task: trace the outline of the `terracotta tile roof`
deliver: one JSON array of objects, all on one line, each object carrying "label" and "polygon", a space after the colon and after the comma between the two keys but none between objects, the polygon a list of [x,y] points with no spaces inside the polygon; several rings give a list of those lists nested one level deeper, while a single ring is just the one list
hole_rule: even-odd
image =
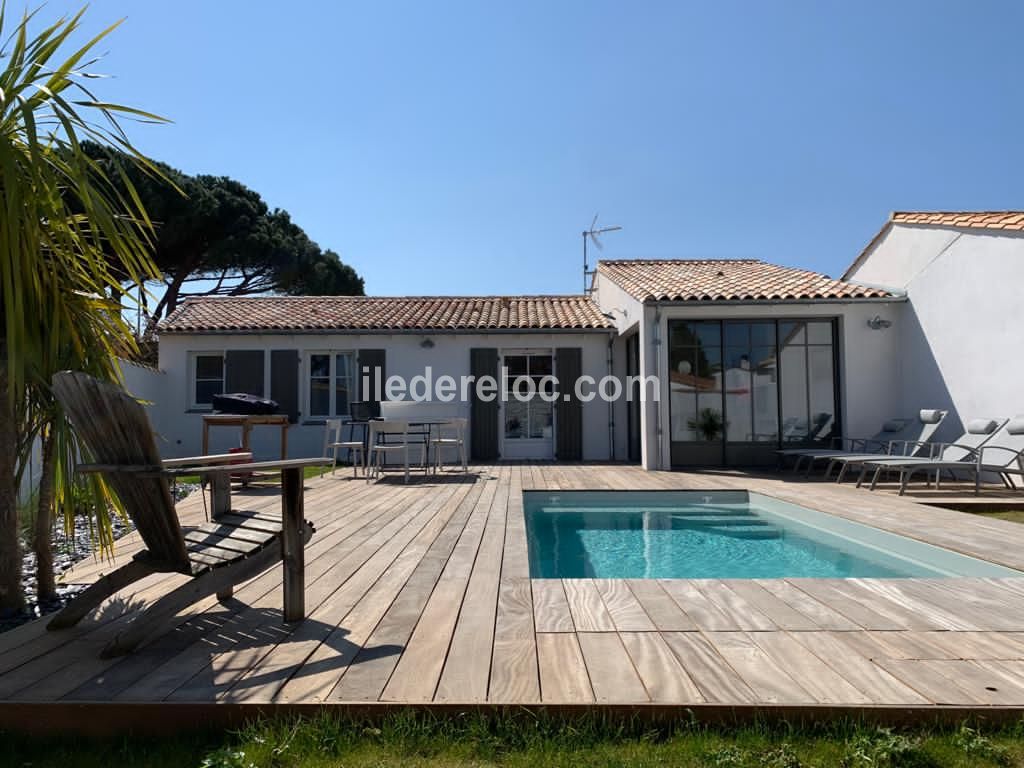
[{"label": "terracotta tile roof", "polygon": [[566,296],[414,297],[213,297],[188,299],[161,324],[161,333],[236,331],[318,331],[341,330],[379,331],[474,331],[550,329],[557,330],[604,329],[614,327],[588,296]]},{"label": "terracotta tile roof", "polygon": [[708,259],[704,260],[639,260],[599,261],[598,271],[639,301],[701,301],[818,300],[876,298],[886,298],[894,295],[882,289],[836,280],[820,273],[775,265],[752,259]]},{"label": "terracotta tile roof", "polygon": [[917,212],[900,211],[891,213],[890,223],[956,227],[962,228],[1024,231],[1024,211],[959,212]]}]

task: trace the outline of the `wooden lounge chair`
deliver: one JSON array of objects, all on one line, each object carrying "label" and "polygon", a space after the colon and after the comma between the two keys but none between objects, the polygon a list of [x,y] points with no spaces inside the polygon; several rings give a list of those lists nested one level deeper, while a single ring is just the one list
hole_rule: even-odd
[{"label": "wooden lounge chair", "polygon": [[[188,468],[182,460],[174,460],[172,469],[162,463],[144,408],[124,390],[81,373],[65,372],[54,376],[53,392],[97,464],[80,466],[79,471],[102,473],[123,504],[146,548],[130,561],[102,577],[55,615],[46,628],[53,630],[70,627],[120,589],[152,574],[177,572],[193,577],[146,607],[102,651],[104,659],[130,652],[163,621],[196,602],[215,593],[222,600],[231,597],[233,587],[283,561],[284,617],[287,622],[304,619],[304,546],[315,530],[303,517],[303,467],[323,465],[324,458],[203,466],[204,457],[197,457]],[[167,480],[179,474],[201,474],[211,478],[211,486],[224,492],[228,475],[243,470],[281,470],[282,479],[282,516],[230,510],[230,500],[215,499],[213,521],[184,532],[180,526]]]}]

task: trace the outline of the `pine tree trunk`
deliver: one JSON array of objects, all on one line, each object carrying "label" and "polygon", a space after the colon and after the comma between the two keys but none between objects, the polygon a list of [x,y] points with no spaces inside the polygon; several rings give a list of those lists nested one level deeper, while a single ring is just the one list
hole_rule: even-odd
[{"label": "pine tree trunk", "polygon": [[24,608],[24,597],[21,584],[22,558],[19,537],[18,512],[18,489],[15,482],[17,462],[17,430],[15,416],[9,400],[5,360],[0,354],[0,612],[19,611]]},{"label": "pine tree trunk", "polygon": [[33,547],[36,558],[37,599],[41,603],[53,600],[57,597],[53,563],[52,534],[55,473],[56,469],[55,442],[52,430],[47,429],[43,437],[41,452],[42,453],[41,470],[38,493],[38,505],[34,528]]}]

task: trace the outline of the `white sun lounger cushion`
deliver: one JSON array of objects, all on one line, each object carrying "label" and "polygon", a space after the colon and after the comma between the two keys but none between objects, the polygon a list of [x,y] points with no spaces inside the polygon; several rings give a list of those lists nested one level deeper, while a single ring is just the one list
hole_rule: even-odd
[{"label": "white sun lounger cushion", "polygon": [[978,418],[968,421],[966,428],[967,432],[971,434],[990,434],[999,426],[999,422],[993,419]]},{"label": "white sun lounger cushion", "polygon": [[1024,416],[1015,416],[1006,424],[1006,431],[1012,435],[1019,435],[1024,434]]},{"label": "white sun lounger cushion", "polygon": [[919,419],[922,423],[929,424],[934,424],[938,423],[942,420],[944,413],[942,410],[933,409],[919,411]]}]

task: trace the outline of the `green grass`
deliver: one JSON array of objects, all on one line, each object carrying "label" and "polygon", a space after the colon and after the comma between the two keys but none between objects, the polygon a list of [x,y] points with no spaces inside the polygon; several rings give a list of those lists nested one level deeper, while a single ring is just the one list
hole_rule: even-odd
[{"label": "green grass", "polygon": [[985,731],[972,728],[897,730],[847,724],[795,727],[758,725],[732,729],[707,728],[682,721],[674,726],[655,729],[641,723],[606,720],[597,715],[565,720],[525,713],[488,717],[476,713],[443,717],[400,713],[378,722],[323,717],[308,721],[280,721],[257,724],[227,735],[186,736],[176,739],[123,738],[101,741],[3,736],[0,740],[0,766],[43,768],[108,767],[112,765],[194,768],[385,768],[391,766],[438,768],[482,766],[591,768],[621,766],[741,768],[827,768],[934,768],[940,766],[1024,766],[1024,728],[1014,727]]}]

